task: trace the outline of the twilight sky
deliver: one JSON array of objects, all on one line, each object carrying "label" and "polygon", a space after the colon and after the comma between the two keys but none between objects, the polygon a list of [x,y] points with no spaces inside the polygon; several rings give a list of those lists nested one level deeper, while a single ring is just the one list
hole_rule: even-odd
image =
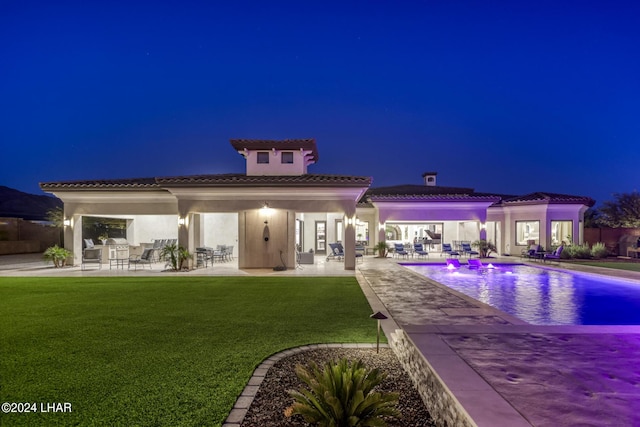
[{"label": "twilight sky", "polygon": [[231,138],[281,139],[316,138],[320,159],[308,172],[373,176],[373,186],[420,183],[423,171],[438,171],[438,185],[471,187],[480,191],[520,195],[540,190],[593,197],[600,204],[616,193],[640,190],[640,1],[402,1],[226,1],[143,2],[139,1],[7,1],[0,5],[0,184],[39,195],[38,182],[48,181],[244,172],[244,160],[229,144]]}]

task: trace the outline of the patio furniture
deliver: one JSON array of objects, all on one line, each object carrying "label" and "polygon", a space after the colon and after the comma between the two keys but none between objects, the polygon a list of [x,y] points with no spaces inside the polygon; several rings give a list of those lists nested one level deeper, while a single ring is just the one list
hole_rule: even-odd
[{"label": "patio furniture", "polygon": [[394,256],[402,256],[406,258],[409,254],[405,249],[403,244],[395,243],[394,246]]},{"label": "patio furniture", "polygon": [[207,247],[197,247],[196,250],[196,265],[197,267],[201,266],[208,267],[208,263],[211,262],[213,265],[213,254],[214,252],[213,248]]},{"label": "patio furniture", "polygon": [[419,257],[423,258],[424,257],[428,257],[429,255],[429,253],[428,252],[424,250],[423,245],[419,243],[415,244],[414,245],[414,254],[415,254]]},{"label": "patio furniture", "polygon": [[140,265],[144,266],[144,264],[149,265],[149,269],[152,269],[151,265],[153,261],[153,248],[146,248],[141,255],[135,255],[130,257],[128,261],[128,269],[133,263],[134,267],[134,270],[137,270],[137,266]]},{"label": "patio furniture", "polygon": [[470,257],[474,255],[478,256],[479,258],[479,252],[472,249],[470,243],[462,242],[461,241],[461,246],[463,254]]},{"label": "patio furniture", "polygon": [[444,254],[448,256],[460,256],[460,254],[458,251],[454,251],[451,246],[451,244],[445,243],[443,243],[442,246],[441,256]]},{"label": "patio furniture", "polygon": [[543,261],[554,259],[560,259],[561,254],[564,249],[564,245],[561,245],[554,251],[550,254],[544,254],[542,260],[543,258]]},{"label": "patio furniture", "polygon": [[344,255],[344,250],[343,246],[339,243],[329,243],[329,245],[331,249],[331,253],[327,255],[326,261],[327,260],[334,259],[339,261],[343,259]]},{"label": "patio furniture", "polygon": [[475,269],[482,268],[483,266],[482,261],[479,259],[473,259],[469,258],[467,262],[470,269]]},{"label": "patio furniture", "polygon": [[81,269],[84,270],[86,264],[97,264],[100,270],[102,266],[102,248],[85,248],[83,251],[82,258]]},{"label": "patio furniture", "polygon": [[460,268],[460,263],[458,259],[455,259],[447,258],[446,261],[447,268],[453,269],[454,268]]},{"label": "patio furniture", "polygon": [[540,245],[536,244],[532,244],[527,251],[523,251],[522,256],[523,258],[534,259],[542,259],[544,255],[544,251]]}]

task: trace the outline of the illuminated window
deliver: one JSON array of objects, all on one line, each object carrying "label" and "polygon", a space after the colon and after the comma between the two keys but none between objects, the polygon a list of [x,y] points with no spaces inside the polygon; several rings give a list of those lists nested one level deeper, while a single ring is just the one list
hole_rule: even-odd
[{"label": "illuminated window", "polygon": [[567,221],[551,221],[551,244],[554,246],[559,246],[562,241],[566,243],[571,243],[573,239],[572,238],[573,222],[569,220]]},{"label": "illuminated window", "polygon": [[268,164],[269,162],[269,152],[258,152],[257,155],[257,163],[260,164]]},{"label": "illuminated window", "polygon": [[540,226],[539,221],[516,221],[516,244],[518,245],[527,246],[533,244],[539,244],[539,236]]},{"label": "illuminated window", "polygon": [[293,156],[293,152],[282,152],[281,155],[281,163],[284,164],[293,164],[294,162]]}]

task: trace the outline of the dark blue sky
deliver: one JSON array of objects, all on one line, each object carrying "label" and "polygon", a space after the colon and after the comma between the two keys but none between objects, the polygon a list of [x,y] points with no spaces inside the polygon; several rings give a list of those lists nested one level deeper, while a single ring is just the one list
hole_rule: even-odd
[{"label": "dark blue sky", "polygon": [[640,189],[640,1],[460,2],[444,1],[292,2],[150,2],[130,1],[34,2],[2,1],[0,9],[0,184],[40,195],[40,181],[244,172],[244,160],[230,147],[229,138],[316,138],[321,159],[309,172],[374,176],[373,187],[420,182],[423,171],[438,171],[438,185],[474,187],[477,191],[516,194],[543,191],[589,196],[601,203],[616,193]]}]

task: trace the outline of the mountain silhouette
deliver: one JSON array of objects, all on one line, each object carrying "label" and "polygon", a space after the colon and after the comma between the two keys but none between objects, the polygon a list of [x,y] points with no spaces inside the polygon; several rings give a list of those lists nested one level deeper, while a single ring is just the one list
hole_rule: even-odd
[{"label": "mountain silhouette", "polygon": [[46,220],[47,212],[52,209],[63,206],[62,202],[59,198],[43,195],[36,195],[23,192],[4,186],[0,186],[0,217],[4,217],[21,218],[25,220]]}]

